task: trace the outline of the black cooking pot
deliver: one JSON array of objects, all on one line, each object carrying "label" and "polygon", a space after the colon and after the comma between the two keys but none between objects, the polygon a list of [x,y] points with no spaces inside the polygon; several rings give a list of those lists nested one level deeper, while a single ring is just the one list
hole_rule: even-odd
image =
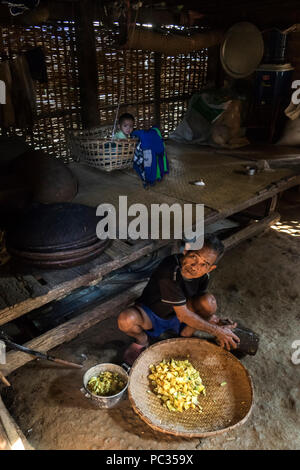
[{"label": "black cooking pot", "polygon": [[109,241],[97,239],[96,227],[101,218],[96,215],[96,208],[83,205],[70,203],[47,204],[36,204],[21,212],[17,218],[9,226],[6,238],[7,250],[12,256],[26,263],[41,267],[66,267],[81,264],[99,255],[106,247]]}]

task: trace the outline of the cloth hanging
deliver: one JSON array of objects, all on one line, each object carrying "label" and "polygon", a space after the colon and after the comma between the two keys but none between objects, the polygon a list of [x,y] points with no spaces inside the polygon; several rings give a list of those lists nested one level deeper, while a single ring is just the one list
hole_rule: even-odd
[{"label": "cloth hanging", "polygon": [[[161,133],[159,129],[155,127],[152,128],[157,132],[157,133],[161,140],[163,145],[164,152],[161,158],[158,158],[158,168],[157,179],[160,180],[162,179],[164,174],[168,174],[169,172],[169,164],[166,153],[165,147]],[[160,175],[159,173],[160,171]]]},{"label": "cloth hanging", "polygon": [[146,180],[144,168],[144,160],[143,151],[141,147],[141,142],[139,142],[136,147],[134,155],[133,166],[133,167],[142,180],[145,187],[147,185]]},{"label": "cloth hanging", "polygon": [[144,187],[155,184],[158,181],[162,180],[163,176],[169,172],[169,166],[166,154],[164,143],[159,129],[154,127],[148,130],[136,130],[131,135],[140,139],[140,141],[136,149],[134,157],[134,163],[133,167],[143,181]]}]

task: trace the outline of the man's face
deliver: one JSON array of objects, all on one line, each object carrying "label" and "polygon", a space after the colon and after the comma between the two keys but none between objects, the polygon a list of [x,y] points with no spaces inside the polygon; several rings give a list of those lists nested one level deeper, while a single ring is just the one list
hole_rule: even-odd
[{"label": "man's face", "polygon": [[125,119],[120,126],[120,128],[125,135],[130,135],[132,133],[134,125],[134,122],[130,119]]},{"label": "man's face", "polygon": [[188,279],[198,278],[208,273],[216,268],[215,262],[217,258],[217,254],[214,250],[204,247],[200,250],[196,251],[184,251],[184,256],[181,262],[181,272],[182,276]]}]

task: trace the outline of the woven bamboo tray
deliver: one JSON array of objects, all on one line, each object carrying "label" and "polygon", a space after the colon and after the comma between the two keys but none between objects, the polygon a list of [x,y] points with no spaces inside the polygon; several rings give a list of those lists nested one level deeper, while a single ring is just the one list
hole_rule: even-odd
[{"label": "woven bamboo tray", "polygon": [[138,139],[113,139],[110,137],[112,133],[112,128],[105,126],[92,128],[88,130],[66,131],[66,140],[72,156],[77,160],[104,171],[109,172],[114,170],[131,168],[133,165],[133,159],[136,146]]},{"label": "woven bamboo tray", "polygon": [[[128,391],[129,398],[134,410],[140,417],[144,421],[154,429],[169,434],[185,437],[207,437],[226,432],[246,422],[252,410],[253,396],[253,388],[251,379],[245,367],[230,353],[219,347],[204,340],[196,338],[177,338],[156,343],[141,354],[134,363],[130,373],[130,381]],[[149,393],[150,387],[148,376],[150,374],[149,365],[158,364],[162,359],[188,359],[199,372],[206,389],[206,396],[200,394],[199,401],[203,409],[202,413],[195,409],[191,409],[183,412],[171,412],[164,408],[158,398],[153,392]],[[225,381],[227,385],[221,386]]]}]

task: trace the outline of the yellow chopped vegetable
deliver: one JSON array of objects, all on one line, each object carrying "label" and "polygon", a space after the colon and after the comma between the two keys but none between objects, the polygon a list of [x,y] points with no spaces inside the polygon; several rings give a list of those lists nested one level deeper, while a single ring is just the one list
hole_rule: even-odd
[{"label": "yellow chopped vegetable", "polygon": [[201,392],[205,395],[205,389],[198,371],[196,370],[188,360],[176,360],[172,359],[168,361],[164,360],[157,365],[151,365],[150,368],[151,374],[149,374],[148,378],[152,387],[153,392],[157,394],[161,401],[163,406],[165,407],[170,411],[182,412],[185,410],[198,408],[201,413],[202,409],[198,401],[198,396]]},{"label": "yellow chopped vegetable", "polygon": [[109,396],[114,395],[118,393],[125,387],[126,383],[120,376],[119,374],[107,371],[106,372],[102,372],[97,376],[91,377],[87,385],[88,390],[93,393],[100,396]]}]

